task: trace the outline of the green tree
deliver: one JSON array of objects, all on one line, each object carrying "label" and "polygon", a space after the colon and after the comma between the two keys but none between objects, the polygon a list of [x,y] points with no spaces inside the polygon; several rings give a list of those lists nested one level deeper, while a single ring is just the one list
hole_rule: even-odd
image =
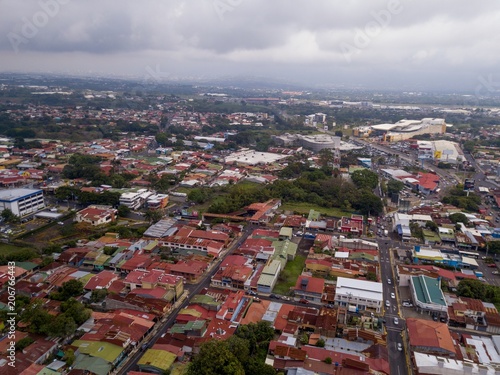
[{"label": "green tree", "polygon": [[160,132],[155,135],[155,139],[157,143],[161,146],[166,146],[168,142],[169,142],[168,137],[166,133]]},{"label": "green tree", "polygon": [[499,254],[500,252],[500,241],[490,241],[488,242],[487,243],[488,251],[492,254]]},{"label": "green tree", "polygon": [[427,221],[425,224],[425,227],[435,232],[439,231],[438,230],[438,226],[435,222],[431,221]]},{"label": "green tree", "polygon": [[23,350],[30,345],[36,341],[32,338],[33,337],[27,336],[18,341],[15,346],[15,350],[17,351],[21,351]]},{"label": "green tree", "polygon": [[201,345],[200,352],[196,355],[195,355],[188,367],[185,375],[246,375],[243,367],[236,356],[232,353],[227,342],[211,340]]},{"label": "green tree", "polygon": [[66,363],[68,366],[72,366],[75,360],[75,356],[74,351],[73,349],[68,349],[68,350],[64,352],[64,356],[63,359]]},{"label": "green tree", "polygon": [[363,169],[361,170],[357,170],[352,173],[351,178],[354,184],[359,188],[366,188],[372,190],[376,188],[378,184],[378,174],[374,172],[367,169]]},{"label": "green tree", "polygon": [[126,217],[131,211],[129,207],[121,204],[122,205],[119,205],[117,209],[118,213],[118,216],[122,217]]},{"label": "green tree", "polygon": [[105,289],[97,289],[92,291],[90,300],[92,303],[96,303],[101,302],[105,299],[108,294],[108,290],[104,288]]},{"label": "green tree", "polygon": [[387,189],[389,196],[391,196],[397,194],[402,190],[403,190],[404,186],[403,182],[396,180],[391,179],[387,184]]},{"label": "green tree", "polygon": [[56,337],[60,337],[64,338],[74,334],[77,328],[75,321],[71,317],[66,314],[60,314],[48,324],[47,333],[49,336]]},{"label": "green tree", "polygon": [[332,358],[330,357],[326,357],[324,361],[326,364],[332,364]]},{"label": "green tree", "polygon": [[157,210],[147,210],[145,213],[144,217],[150,222],[152,223],[156,223],[157,222],[163,218],[163,214],[161,211]]},{"label": "green tree", "polygon": [[454,213],[450,215],[449,214],[449,219],[454,223],[462,223],[465,225],[466,225],[470,222],[469,221],[466,215],[462,213]]},{"label": "green tree", "polygon": [[12,212],[9,208],[5,208],[0,214],[6,223],[14,223],[19,222],[19,217]]},{"label": "green tree", "polygon": [[83,283],[75,279],[72,279],[62,284],[62,285],[57,292],[51,294],[51,298],[58,300],[65,301],[73,297],[83,294]]},{"label": "green tree", "polygon": [[325,343],[324,339],[320,338],[316,343],[317,348],[318,347],[322,347],[321,348],[325,347]]}]

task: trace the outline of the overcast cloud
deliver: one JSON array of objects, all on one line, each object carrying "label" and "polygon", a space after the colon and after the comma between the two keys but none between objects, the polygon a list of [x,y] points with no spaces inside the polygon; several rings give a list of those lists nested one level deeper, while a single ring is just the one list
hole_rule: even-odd
[{"label": "overcast cloud", "polygon": [[461,89],[473,92],[482,79],[492,79],[495,86],[500,79],[500,7],[497,0],[472,1],[468,0],[367,0],[363,1],[317,0],[19,0],[0,0],[0,71],[130,75],[143,76],[153,69],[163,77],[177,77],[260,76],[315,84],[414,89]]}]

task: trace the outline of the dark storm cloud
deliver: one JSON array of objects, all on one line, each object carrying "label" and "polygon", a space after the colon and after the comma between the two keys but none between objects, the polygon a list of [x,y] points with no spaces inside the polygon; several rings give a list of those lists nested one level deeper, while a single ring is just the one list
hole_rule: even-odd
[{"label": "dark storm cloud", "polygon": [[500,11],[495,0],[476,2],[461,0],[424,1],[412,0],[335,1],[329,0],[185,0],[0,0],[0,70],[52,71],[56,70],[93,71],[123,74],[142,74],[147,67],[161,65],[173,75],[214,76],[225,74],[257,74],[317,82],[362,81],[368,84],[377,82],[428,81],[434,84],[441,78],[439,85],[453,84],[459,79],[473,81],[481,74],[498,74],[500,58],[496,52],[500,43]]}]

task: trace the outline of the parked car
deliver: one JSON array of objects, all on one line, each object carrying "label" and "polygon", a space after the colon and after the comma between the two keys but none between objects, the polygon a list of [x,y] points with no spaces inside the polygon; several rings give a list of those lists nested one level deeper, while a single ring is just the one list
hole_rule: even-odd
[{"label": "parked car", "polygon": [[330,309],[334,308],[334,305],[332,304],[328,304],[326,305],[325,306],[325,307]]},{"label": "parked car", "polygon": [[303,304],[309,304],[309,301],[305,299],[300,299],[299,302]]},{"label": "parked car", "polygon": [[386,307],[390,307],[390,303],[389,300],[385,300],[387,301],[385,303]]},{"label": "parked car", "polygon": [[391,293],[391,298],[395,299],[395,293]]},{"label": "parked car", "polygon": [[394,324],[397,325],[399,324],[399,319],[396,317],[394,317]]},{"label": "parked car", "polygon": [[398,351],[402,351],[403,349],[402,344],[401,343],[397,343],[397,349]]}]

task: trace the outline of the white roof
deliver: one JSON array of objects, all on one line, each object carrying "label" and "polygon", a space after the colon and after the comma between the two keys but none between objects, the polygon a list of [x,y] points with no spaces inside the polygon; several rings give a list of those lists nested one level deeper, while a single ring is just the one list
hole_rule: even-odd
[{"label": "white roof", "polygon": [[347,259],[349,256],[349,252],[336,251],[334,257],[336,258],[340,258]]},{"label": "white roof", "polygon": [[377,301],[383,301],[383,292],[382,283],[369,281],[361,280],[339,277],[337,280],[336,289],[336,295],[351,295],[354,297],[360,298],[359,297]]},{"label": "white roof", "polygon": [[[418,369],[418,372],[433,375],[447,374],[450,375],[460,375],[468,373],[471,374],[480,374],[479,369],[480,371],[479,365],[449,358],[440,357],[417,352],[414,352],[414,361]],[[485,375],[494,375],[495,371],[493,367],[487,366],[482,366],[482,368],[486,370]],[[438,365],[442,362],[442,368]],[[467,372],[466,368],[471,370]]]}]

